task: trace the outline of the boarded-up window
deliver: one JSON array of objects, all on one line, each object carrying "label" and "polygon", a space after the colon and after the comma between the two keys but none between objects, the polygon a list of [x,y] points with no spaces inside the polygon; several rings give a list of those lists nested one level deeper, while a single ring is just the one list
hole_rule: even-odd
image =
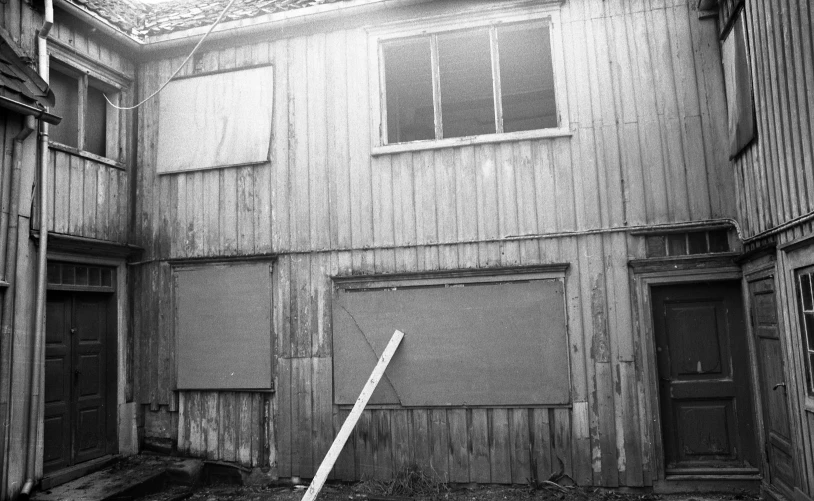
[{"label": "boarded-up window", "polygon": [[178,381],[177,389],[270,389],[272,384],[271,365],[273,344],[271,332],[271,286],[269,264],[209,265],[177,271],[175,291]]},{"label": "boarded-up window", "polygon": [[722,45],[722,56],[726,91],[730,148],[730,157],[735,157],[751,142],[755,135],[755,127],[754,106],[751,87],[751,80],[746,45],[744,19],[741,14],[733,25]]},{"label": "boarded-up window", "polygon": [[273,70],[271,66],[184,78],[170,82],[159,97],[159,126],[157,156],[157,172],[162,173],[185,171],[265,162],[268,158],[271,135],[273,91]]},{"label": "boarded-up window", "polygon": [[372,398],[371,403],[411,406],[476,405],[552,405],[569,403],[570,392],[563,282],[559,279],[498,283],[447,284],[383,289],[337,290],[333,307],[334,365],[334,399],[337,404],[350,404],[354,402],[395,329],[405,332],[405,337]]}]

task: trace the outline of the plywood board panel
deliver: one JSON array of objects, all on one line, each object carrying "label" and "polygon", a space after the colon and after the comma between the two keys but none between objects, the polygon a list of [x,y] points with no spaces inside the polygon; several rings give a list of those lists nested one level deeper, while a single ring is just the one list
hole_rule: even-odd
[{"label": "plywood board panel", "polygon": [[335,403],[352,403],[387,341],[389,332],[397,328],[405,333],[405,341],[385,374],[395,393],[379,393],[380,402],[417,406],[432,405],[464,405],[561,404],[569,402],[570,391],[562,282],[555,280],[521,283],[439,288],[410,288],[394,290],[337,293],[334,309]]},{"label": "plywood board panel", "polygon": [[258,389],[271,388],[271,346],[270,323],[271,297],[269,264],[258,264],[221,266],[214,265],[177,271],[177,331],[178,389]]},{"label": "plywood board panel", "polygon": [[271,66],[199,76],[171,81],[163,91],[159,105],[157,160],[157,173],[165,173],[264,162],[268,160],[271,131],[273,94],[268,90],[273,88],[273,70]]}]

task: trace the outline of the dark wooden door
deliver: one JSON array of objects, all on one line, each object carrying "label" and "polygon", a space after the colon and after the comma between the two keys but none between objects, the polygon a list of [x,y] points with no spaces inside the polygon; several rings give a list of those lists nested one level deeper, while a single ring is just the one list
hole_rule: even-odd
[{"label": "dark wooden door", "polygon": [[751,399],[746,331],[739,283],[722,282],[663,286],[653,288],[653,312],[658,363],[659,389],[666,473],[721,473],[722,468],[753,472],[756,462],[753,408]]},{"label": "dark wooden door", "polygon": [[795,481],[792,441],[780,335],[777,314],[774,281],[772,277],[766,277],[749,283],[752,322],[758,366],[758,373],[765,433],[765,452],[768,465],[768,482],[788,498],[792,500]]},{"label": "dark wooden door", "polygon": [[51,472],[108,454],[115,441],[115,330],[111,321],[111,295],[103,294],[48,291],[46,314],[45,403],[44,414],[44,471]]}]

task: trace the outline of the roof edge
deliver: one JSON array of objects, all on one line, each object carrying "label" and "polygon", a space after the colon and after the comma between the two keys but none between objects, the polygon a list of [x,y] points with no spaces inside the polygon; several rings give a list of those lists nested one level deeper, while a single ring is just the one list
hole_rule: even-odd
[{"label": "roof edge", "polygon": [[[351,0],[342,2],[337,2],[315,5],[293,10],[230,21],[222,22],[212,31],[207,40],[218,40],[238,34],[243,35],[259,31],[267,30],[269,26],[283,23],[295,25],[307,22],[321,22],[360,12],[373,12],[385,9],[401,7],[429,2],[433,0]],[[208,31],[211,25],[208,25],[147,37],[143,46],[145,51],[151,53],[191,43],[191,39],[195,39]]]},{"label": "roof edge", "polygon": [[79,18],[83,21],[98,29],[106,35],[114,39],[129,49],[138,51],[146,44],[137,38],[130,35],[123,31],[118,27],[103,17],[88,9],[80,6],[68,0],[53,0],[55,6]]},{"label": "roof edge", "polygon": [[[230,21],[221,22],[208,37],[206,41],[215,41],[237,35],[248,35],[266,30],[271,26],[283,23],[295,25],[324,21],[362,12],[370,12],[431,2],[433,0],[351,0],[343,2],[337,2],[315,5],[299,9]],[[138,56],[153,54],[165,50],[196,43],[199,37],[206,33],[211,25],[202,26],[149,37],[143,40],[123,32],[120,28],[99,15],[68,0],[53,0],[56,6],[96,28],[105,35],[113,39]]]}]

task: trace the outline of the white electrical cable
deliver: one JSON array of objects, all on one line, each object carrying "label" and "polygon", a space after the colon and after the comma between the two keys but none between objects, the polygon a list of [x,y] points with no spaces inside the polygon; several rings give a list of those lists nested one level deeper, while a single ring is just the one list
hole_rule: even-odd
[{"label": "white electrical cable", "polygon": [[113,107],[119,110],[131,110],[139,107],[160,93],[177,75],[192,57],[204,41],[219,23],[227,12],[235,2],[237,0],[230,0],[230,1],[207,31],[184,60],[167,80],[154,92],[138,103],[132,106],[126,106],[122,107],[115,104],[104,94],[106,101]]}]

